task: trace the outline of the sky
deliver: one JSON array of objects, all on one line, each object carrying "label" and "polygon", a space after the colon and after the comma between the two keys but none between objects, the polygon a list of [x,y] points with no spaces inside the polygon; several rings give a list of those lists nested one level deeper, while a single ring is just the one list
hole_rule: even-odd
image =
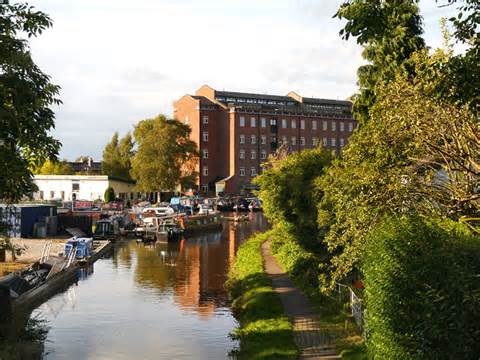
[{"label": "sky", "polygon": [[[344,42],[338,34],[344,22],[331,18],[338,8],[341,0],[72,0],[30,0],[30,4],[49,15],[55,24],[39,37],[30,41],[34,60],[44,72],[50,75],[53,83],[61,86],[60,98],[64,103],[56,109],[56,127],[51,133],[63,143],[59,157],[73,160],[82,155],[89,155],[100,161],[104,147],[116,130],[122,136],[139,121],[160,114],[172,115],[173,102],[185,94],[194,94],[196,90],[205,83],[218,90],[265,93],[283,96],[292,90],[304,96],[337,99],[344,99],[356,92],[356,69],[362,64],[361,51],[353,39]],[[442,43],[439,25],[440,17],[450,17],[456,10],[451,7],[439,8],[434,0],[421,0],[420,5],[425,27],[425,37],[428,47],[438,47]]]}]

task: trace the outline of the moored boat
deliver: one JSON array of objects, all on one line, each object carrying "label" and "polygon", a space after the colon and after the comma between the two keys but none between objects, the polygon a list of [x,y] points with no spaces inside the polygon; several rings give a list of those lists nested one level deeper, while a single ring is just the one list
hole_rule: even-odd
[{"label": "moored boat", "polygon": [[191,216],[185,216],[178,219],[179,224],[183,231],[183,235],[186,237],[197,235],[203,232],[214,231],[219,231],[223,228],[221,217],[219,212],[212,212],[214,213],[203,214]]}]

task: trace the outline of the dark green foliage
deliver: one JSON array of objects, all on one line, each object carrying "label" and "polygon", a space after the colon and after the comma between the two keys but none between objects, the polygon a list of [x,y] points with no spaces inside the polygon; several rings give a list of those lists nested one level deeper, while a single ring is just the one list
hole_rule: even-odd
[{"label": "dark green foliage", "polygon": [[369,110],[375,102],[377,84],[394,79],[396,71],[400,68],[408,69],[408,59],[416,51],[424,47],[424,42],[421,36],[423,32],[421,18],[418,7],[418,0],[391,0],[387,1],[369,0],[352,0],[343,3],[335,16],[341,19],[347,20],[345,27],[341,30],[340,35],[347,40],[352,36],[357,38],[357,43],[364,47],[363,56],[369,63],[360,67],[358,73],[359,94],[355,96],[353,110],[356,120],[363,124],[369,119]]},{"label": "dark green foliage", "polygon": [[37,36],[52,25],[51,19],[45,14],[35,10],[26,4],[19,3],[12,5],[0,5],[0,199],[9,202],[14,202],[36,190],[32,180],[32,169],[40,165],[48,158],[55,159],[61,144],[48,134],[54,127],[54,113],[50,106],[60,104],[58,97],[59,87],[50,83],[50,77],[43,73],[32,60],[28,43],[25,36],[29,38]]},{"label": "dark green foliage", "polygon": [[296,359],[298,351],[294,343],[292,325],[284,313],[283,306],[271,286],[271,282],[264,272],[261,251],[261,244],[268,239],[269,232],[255,235],[240,247],[234,264],[229,274],[228,287],[233,300],[233,309],[240,325],[231,336],[240,339],[240,348],[235,353],[235,358],[242,359]]},{"label": "dark green foliage", "polygon": [[113,188],[112,187],[108,187],[105,192],[104,195],[104,201],[106,202],[110,202],[115,200],[115,193]]},{"label": "dark green foliage", "polygon": [[272,224],[285,223],[294,227],[291,231],[302,232],[301,240],[307,244],[317,243],[316,238],[317,231],[316,220],[316,203],[321,196],[321,192],[315,192],[315,179],[323,173],[325,167],[329,164],[331,157],[327,151],[321,148],[312,149],[290,154],[281,159],[271,158],[266,169],[261,175],[256,177],[254,182],[261,187],[257,194],[263,202],[264,213]]},{"label": "dark green foliage", "polygon": [[467,230],[457,223],[448,221],[432,220],[428,221],[416,216],[391,218],[385,221],[369,235],[367,252],[363,265],[367,298],[366,309],[367,342],[369,352],[374,359],[477,359],[480,352],[480,284],[478,276],[480,272],[480,244],[478,239],[469,234]]}]

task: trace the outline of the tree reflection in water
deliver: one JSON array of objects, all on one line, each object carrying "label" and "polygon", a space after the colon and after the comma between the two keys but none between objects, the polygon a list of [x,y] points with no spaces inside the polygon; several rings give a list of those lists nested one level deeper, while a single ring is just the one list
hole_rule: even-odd
[{"label": "tree reflection in water", "polygon": [[0,324],[0,359],[5,360],[31,360],[42,359],[43,355],[44,343],[47,337],[49,329],[46,321],[33,317],[23,316],[13,319],[10,323]]}]

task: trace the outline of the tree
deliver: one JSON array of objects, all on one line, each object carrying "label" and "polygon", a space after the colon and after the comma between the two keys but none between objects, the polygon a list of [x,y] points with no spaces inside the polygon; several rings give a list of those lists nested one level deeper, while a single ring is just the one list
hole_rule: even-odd
[{"label": "tree", "polygon": [[325,235],[324,240],[332,253],[330,272],[322,279],[326,288],[330,288],[357,267],[364,254],[366,236],[384,216],[415,212],[429,216],[434,214],[455,219],[474,216],[480,212],[480,198],[478,194],[480,167],[478,156],[480,152],[480,124],[467,105],[455,105],[437,96],[436,89],[448,74],[442,64],[448,63],[450,55],[440,50],[431,55],[424,50],[413,55],[410,61],[416,75],[412,78],[407,71],[399,71],[394,81],[377,85],[377,101],[370,111],[370,120],[352,136],[348,145],[344,150],[342,159],[335,160],[318,184],[325,195],[319,205],[319,228]]},{"label": "tree", "polygon": [[471,111],[478,115],[480,110],[480,18],[480,2],[477,0],[446,0],[448,5],[458,4],[458,14],[450,19],[454,27],[454,31],[453,35],[457,42],[462,43],[467,49],[463,52],[451,57],[448,63],[445,67],[445,71],[448,71],[448,75],[445,79],[445,81],[440,83],[437,89],[443,97],[452,101],[468,105]]},{"label": "tree", "polygon": [[115,193],[113,188],[112,187],[108,187],[105,192],[104,195],[104,201],[108,203],[109,202],[111,202],[115,200]]},{"label": "tree", "polygon": [[133,146],[134,146],[130,132],[128,132],[119,142],[119,137],[118,132],[115,132],[110,142],[106,145],[103,153],[102,170],[105,175],[119,177],[127,180],[131,179],[130,173],[131,167],[131,158],[133,155]]},{"label": "tree", "polygon": [[138,147],[136,152],[132,159],[132,176],[137,182],[137,186],[140,191],[153,192],[167,190],[174,190],[177,185],[187,188],[197,176],[195,169],[195,165],[198,158],[197,145],[189,138],[191,130],[189,126],[181,123],[176,120],[171,120],[162,115],[160,115],[154,118],[141,121],[135,126],[134,135],[135,141]]},{"label": "tree", "polygon": [[418,0],[389,0],[385,1],[371,0],[350,0],[343,3],[335,16],[341,19],[346,19],[347,23],[339,33],[346,41],[352,36],[357,38],[357,43],[364,48],[362,55],[369,63],[360,67],[358,71],[358,77],[359,93],[354,98],[353,112],[356,119],[361,125],[368,121],[370,108],[375,102],[377,84],[387,81],[393,80],[396,72],[400,68],[409,69],[408,62],[411,54],[425,46],[424,41],[420,36],[423,32],[421,17],[419,13]]},{"label": "tree", "polygon": [[322,194],[315,191],[315,180],[324,173],[325,167],[329,164],[331,157],[328,151],[320,147],[315,149],[301,151],[281,156],[270,156],[269,161],[264,164],[265,168],[261,175],[257,176],[253,182],[261,187],[257,194],[263,202],[262,206],[265,214],[273,225],[284,224],[293,226],[293,231],[302,233],[301,237],[306,244],[311,243],[316,243],[316,235],[317,231],[316,216],[317,211],[316,204]]},{"label": "tree", "polygon": [[9,202],[15,202],[25,195],[33,192],[36,188],[33,182],[31,169],[43,163],[47,159],[55,159],[61,144],[48,133],[54,126],[55,115],[50,106],[62,103],[57,97],[60,88],[50,82],[50,77],[41,71],[32,59],[28,43],[24,36],[31,37],[36,37],[52,25],[51,19],[45,14],[26,4],[0,5],[0,175],[0,199]]},{"label": "tree", "polygon": [[74,170],[67,160],[63,159],[65,160],[59,161],[54,161],[48,160],[40,167],[35,170],[35,174],[42,175],[72,175],[75,173]]}]

